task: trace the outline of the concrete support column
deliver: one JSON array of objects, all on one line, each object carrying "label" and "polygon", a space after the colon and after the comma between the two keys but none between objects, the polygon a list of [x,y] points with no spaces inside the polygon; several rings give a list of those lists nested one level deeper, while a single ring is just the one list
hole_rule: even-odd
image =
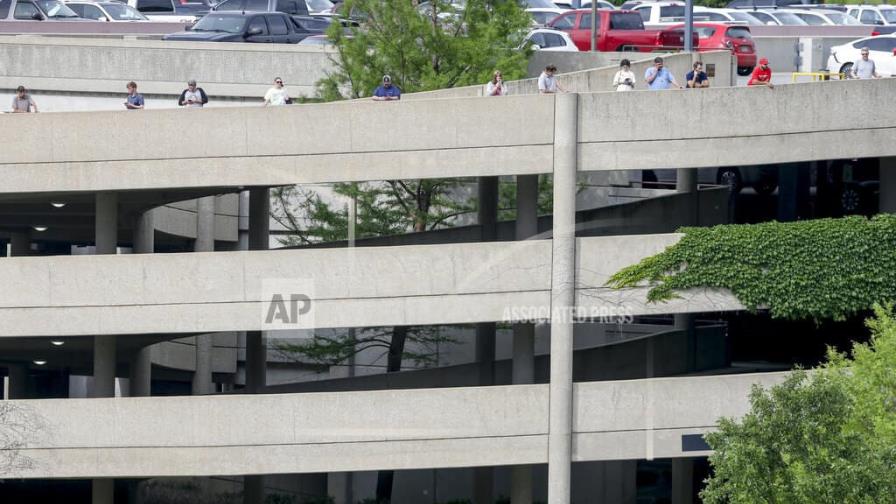
[{"label": "concrete support column", "polygon": [[[265,188],[250,189],[249,204],[249,250],[267,250],[269,245],[270,198],[269,189]],[[251,392],[256,392],[266,385],[266,348],[262,331],[247,331],[246,336],[246,387]]]},{"label": "concrete support column", "polygon": [[92,504],[114,504],[114,479],[94,479],[92,482]]},{"label": "concrete support column", "polygon": [[674,329],[684,331],[685,335],[685,357],[684,368],[686,372],[692,372],[696,371],[697,344],[696,337],[696,318],[694,314],[682,313],[674,314]]},{"label": "concrete support column", "polygon": [[355,504],[353,497],[352,472],[332,472],[327,474],[327,494],[333,497],[333,504]]},{"label": "concrete support column", "polygon": [[678,458],[672,460],[672,493],[671,500],[672,504],[690,504],[694,502],[693,473],[694,466],[692,458]]},{"label": "concrete support column", "polygon": [[688,194],[687,198],[686,213],[684,223],[692,226],[697,225],[699,220],[698,214],[699,210],[698,197],[697,169],[683,168],[677,169],[676,192]]},{"label": "concrete support column", "polygon": [[778,220],[782,222],[795,221],[808,216],[808,211],[810,184],[810,175],[809,171],[810,163],[788,163],[779,165],[778,206]]},{"label": "concrete support column", "polygon": [[557,94],[555,98],[554,143],[553,231],[552,248],[551,315],[548,462],[548,504],[569,504],[571,484],[571,442],[573,399],[572,367],[573,361],[573,325],[572,314],[575,304],[575,271],[576,253],[575,222],[577,167],[577,116],[578,94]]},{"label": "concrete support column", "polygon": [[94,367],[93,374],[94,380],[92,397],[100,398],[107,397],[114,397],[115,393],[116,361],[116,337],[112,335],[94,336]]},{"label": "concrete support column", "polygon": [[96,254],[115,254],[118,243],[118,193],[97,193],[95,197],[95,242]]},{"label": "concrete support column", "polygon": [[[194,337],[195,351],[194,373],[192,379],[192,394],[198,396],[213,393],[212,367],[213,335],[204,334]],[[209,196],[197,200],[197,228],[194,252],[213,252],[215,247],[214,235],[215,231],[215,196]]]},{"label": "concrete support column", "polygon": [[[515,235],[515,240],[525,240],[538,234],[537,208],[538,194],[538,175],[524,175],[516,177],[517,193]],[[534,383],[534,369],[535,357],[534,353],[535,327],[531,322],[513,325],[512,364],[512,384],[529,384]],[[532,467],[528,465],[520,465],[511,467],[511,504],[531,504],[533,500],[533,484]]]},{"label": "concrete support column", "polygon": [[27,391],[28,369],[26,365],[20,364],[11,364],[7,367],[8,375],[8,395],[5,399],[23,399],[27,398]]},{"label": "concrete support column", "polygon": [[[131,397],[146,397],[151,395],[151,346],[145,346],[139,350],[131,363],[129,382],[130,386],[129,393]],[[137,254],[145,254],[154,253],[154,214],[152,210],[147,210],[137,217],[135,224],[133,250]]]},{"label": "concrete support column", "polygon": [[[481,232],[481,242],[494,241],[497,237],[497,217],[499,180],[497,176],[478,177],[478,220]],[[480,386],[494,385],[494,365],[496,349],[496,324],[492,322],[476,323],[476,359],[479,369],[479,378],[478,382]],[[474,503],[490,503],[494,502],[493,490],[494,486],[494,469],[490,467],[475,467],[473,471],[473,489]]]},{"label": "concrete support column", "polygon": [[14,232],[10,233],[11,237],[10,244],[10,256],[13,257],[29,256],[30,252],[31,237],[29,232],[25,231],[26,232]]},{"label": "concrete support column", "polygon": [[265,499],[264,482],[263,476],[257,475],[251,476],[244,476],[243,504],[263,504]]},{"label": "concrete support column", "polygon": [[884,157],[880,159],[880,171],[879,178],[880,182],[879,205],[879,211],[882,213],[896,213],[896,157]]}]

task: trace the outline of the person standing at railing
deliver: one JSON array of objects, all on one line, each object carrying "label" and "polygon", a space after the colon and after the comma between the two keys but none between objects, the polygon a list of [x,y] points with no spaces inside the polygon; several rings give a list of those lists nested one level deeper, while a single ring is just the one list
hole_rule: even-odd
[{"label": "person standing at railing", "polygon": [[486,96],[503,96],[507,95],[506,85],[503,80],[501,72],[497,70],[493,73],[493,78],[487,83],[486,88]]},{"label": "person standing at railing", "polygon": [[556,79],[555,74],[557,70],[556,66],[551,64],[546,66],[545,70],[540,75],[538,79],[538,88],[540,94],[552,94],[560,92],[567,92]]},{"label": "person standing at railing", "polygon": [[137,84],[133,81],[127,83],[126,87],[128,92],[124,106],[129,110],[143,110],[145,105],[144,97],[137,92]]},{"label": "person standing at railing", "polygon": [[654,60],[654,66],[647,69],[645,73],[645,80],[651,90],[665,90],[674,87],[682,90],[682,86],[678,84],[671,72],[664,66],[664,59],[658,56]]},{"label": "person standing at railing", "polygon": [[876,71],[876,66],[874,61],[869,58],[869,49],[867,46],[860,49],[861,58],[852,65],[849,77],[857,79],[876,79],[881,77]]},{"label": "person standing at railing", "polygon": [[708,88],[710,84],[706,72],[703,71],[703,65],[701,61],[698,61],[693,64],[693,70],[686,74],[687,88]]},{"label": "person standing at railing", "polygon": [[629,91],[634,89],[635,81],[635,76],[631,69],[631,65],[629,59],[622,59],[620,62],[620,70],[615,75],[613,81],[613,85],[617,91]]},{"label": "person standing at railing", "polygon": [[769,66],[768,58],[763,57],[759,61],[759,65],[755,67],[748,82],[748,86],[765,86],[771,89],[775,88],[771,82],[772,72]]},{"label": "person standing at railing", "polygon": [[26,88],[20,85],[17,89],[12,101],[12,113],[28,113],[32,112],[37,113],[38,109],[36,103],[27,92]]},{"label": "person standing at railing", "polygon": [[373,94],[372,100],[377,101],[387,101],[400,100],[401,96],[401,92],[398,86],[392,84],[391,76],[387,74],[383,76],[381,85],[377,87]]}]

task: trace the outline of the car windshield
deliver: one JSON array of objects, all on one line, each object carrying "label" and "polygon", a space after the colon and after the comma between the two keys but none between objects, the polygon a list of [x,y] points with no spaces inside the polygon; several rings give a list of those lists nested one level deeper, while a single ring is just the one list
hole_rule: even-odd
[{"label": "car windshield", "polygon": [[856,19],[842,13],[838,12],[827,13],[828,18],[835,23],[839,25],[856,25],[860,24]]},{"label": "car windshield", "polygon": [[726,34],[729,38],[744,39],[751,39],[751,31],[743,27],[732,27],[727,29]]},{"label": "car windshield", "polygon": [[896,24],[896,9],[888,9],[880,8],[880,12],[886,20],[887,22],[892,24]]},{"label": "car windshield", "polygon": [[716,28],[707,26],[703,26],[699,27],[694,27],[694,31],[698,34],[698,39],[707,39],[712,37],[716,33]]},{"label": "car windshield", "polygon": [[329,0],[305,0],[309,10],[313,12],[329,12],[333,8],[334,4]]},{"label": "car windshield", "polygon": [[762,12],[755,11],[751,11],[750,14],[751,16],[755,17],[766,24],[775,25],[779,24],[772,16],[766,13]]},{"label": "car windshield", "polygon": [[729,14],[733,20],[740,22],[745,22],[751,25],[762,25],[763,23],[758,19],[746,13],[740,12],[732,12]]},{"label": "car windshield", "polygon": [[208,14],[201,19],[192,29],[192,31],[222,32],[233,33],[242,33],[246,22],[246,18],[241,16],[226,15]]},{"label": "car windshield", "polygon": [[544,25],[553,19],[557,14],[553,12],[531,12],[530,14],[533,18],[537,24]]},{"label": "car windshield", "polygon": [[791,13],[781,12],[772,14],[776,19],[784,25],[803,26],[808,24],[797,16]]},{"label": "car windshield", "polygon": [[75,12],[63,4],[56,0],[37,0],[36,2],[39,7],[46,13],[48,17],[55,18],[75,18],[79,17]]},{"label": "car windshield", "polygon": [[526,8],[551,8],[553,9],[558,7],[554,3],[549,0],[525,0]]},{"label": "car windshield", "polygon": [[107,13],[114,19],[120,21],[130,21],[147,20],[147,18],[140,13],[134,8],[124,4],[114,3],[110,3],[108,4],[104,4],[103,6]]}]

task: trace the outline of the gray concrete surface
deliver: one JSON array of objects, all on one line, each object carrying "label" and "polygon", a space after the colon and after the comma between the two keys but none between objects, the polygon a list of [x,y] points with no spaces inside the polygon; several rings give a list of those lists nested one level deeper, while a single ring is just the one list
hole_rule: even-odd
[{"label": "gray concrete surface", "polygon": [[[44,400],[18,401],[11,403],[45,419],[46,426],[21,453],[36,463],[16,475],[25,478],[56,477],[86,478],[105,477],[268,474],[501,465],[547,462],[548,385],[518,385],[514,386],[311,394]],[[705,455],[705,452],[682,452],[681,435],[707,433],[721,416],[738,417],[748,410],[748,394],[751,384],[771,385],[784,379],[782,373],[579,383],[574,386],[573,453],[574,461],[621,460]]]}]

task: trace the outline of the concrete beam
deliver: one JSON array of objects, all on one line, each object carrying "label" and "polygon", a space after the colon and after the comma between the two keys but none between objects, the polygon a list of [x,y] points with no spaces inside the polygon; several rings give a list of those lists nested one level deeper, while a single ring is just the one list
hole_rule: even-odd
[{"label": "concrete beam", "polygon": [[[46,421],[47,427],[21,453],[37,462],[15,477],[30,478],[93,478],[271,474],[490,466],[547,463],[549,385],[517,385],[513,386],[264,395],[226,395],[101,399],[46,399],[14,402]],[[587,461],[704,456],[706,452],[682,452],[682,435],[701,434],[710,430],[720,416],[739,417],[749,409],[749,389],[754,382],[766,386],[783,380],[783,373],[577,383],[573,389],[576,407],[572,423],[573,461]]]}]

